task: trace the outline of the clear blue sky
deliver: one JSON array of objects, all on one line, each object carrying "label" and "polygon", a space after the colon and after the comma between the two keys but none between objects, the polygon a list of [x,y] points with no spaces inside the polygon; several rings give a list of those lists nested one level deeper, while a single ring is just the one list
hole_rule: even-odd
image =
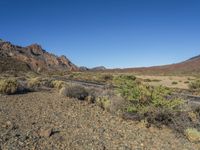
[{"label": "clear blue sky", "polygon": [[26,46],[35,43],[39,43],[46,50],[57,55],[65,55],[72,60],[72,62],[80,66],[92,67],[102,65],[110,68],[115,67],[133,67],[159,65],[179,62],[196,55],[200,54],[200,0],[0,0],[0,38],[7,40],[19,45]]}]

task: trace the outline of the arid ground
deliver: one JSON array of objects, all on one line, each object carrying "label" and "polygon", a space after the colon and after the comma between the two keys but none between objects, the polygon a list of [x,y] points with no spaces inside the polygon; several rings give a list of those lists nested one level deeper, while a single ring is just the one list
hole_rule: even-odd
[{"label": "arid ground", "polygon": [[195,150],[200,149],[200,143],[193,144],[183,137],[175,133],[171,130],[165,127],[161,129],[152,127],[148,128],[142,123],[121,119],[123,118],[110,114],[94,104],[90,104],[85,101],[80,101],[61,96],[54,90],[49,91],[33,92],[31,93],[18,95],[0,96],[0,149],[5,150],[29,150],[60,150],[64,149],[75,150],[119,150],[161,150]]}]

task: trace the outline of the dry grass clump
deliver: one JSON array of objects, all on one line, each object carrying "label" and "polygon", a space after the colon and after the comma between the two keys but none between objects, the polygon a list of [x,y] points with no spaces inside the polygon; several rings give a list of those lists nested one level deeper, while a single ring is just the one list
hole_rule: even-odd
[{"label": "dry grass clump", "polygon": [[29,79],[27,84],[29,89],[30,87],[31,89],[34,88],[34,89],[39,87],[41,84],[41,82],[42,78],[40,77],[34,77],[30,79]]},{"label": "dry grass clump", "polygon": [[190,140],[192,142],[200,142],[200,133],[197,129],[193,128],[189,128],[185,130],[185,134],[189,141]]},{"label": "dry grass clump", "polygon": [[66,82],[58,80],[53,80],[51,83],[52,87],[57,89],[61,89],[63,87],[67,86]]},{"label": "dry grass clump", "polygon": [[19,86],[19,84],[16,79],[1,79],[0,82],[0,93],[3,94],[9,94],[7,95],[11,94],[15,94],[18,90]]}]

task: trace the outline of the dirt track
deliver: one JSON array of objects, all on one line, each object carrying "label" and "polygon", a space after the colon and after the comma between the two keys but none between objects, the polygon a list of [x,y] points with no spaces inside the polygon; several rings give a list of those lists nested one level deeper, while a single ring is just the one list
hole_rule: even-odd
[{"label": "dirt track", "polygon": [[[167,150],[191,150],[195,150],[200,149],[200,144],[193,144],[182,137],[178,137],[170,130],[165,128],[161,130],[152,127],[148,129],[143,126],[143,124],[130,121],[123,120],[119,117],[113,116],[109,113],[94,105],[60,96],[57,92],[51,91],[53,92],[38,92],[21,95],[4,96],[0,96],[0,149],[19,150],[25,150],[29,149],[34,150],[60,150],[64,149],[75,150],[129,150],[134,149],[141,150],[145,149],[160,150],[160,149]],[[47,131],[51,131],[50,135]]]}]

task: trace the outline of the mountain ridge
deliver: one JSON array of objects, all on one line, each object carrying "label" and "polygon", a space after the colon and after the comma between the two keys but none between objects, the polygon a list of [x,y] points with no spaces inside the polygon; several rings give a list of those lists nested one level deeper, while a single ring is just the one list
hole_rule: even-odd
[{"label": "mountain ridge", "polygon": [[74,71],[78,70],[78,67],[71,62],[67,57],[63,55],[61,56],[60,57],[50,53],[45,50],[38,44],[34,44],[24,47],[18,46],[13,44],[9,42],[1,41],[0,44],[0,56],[5,59],[8,58],[13,60],[14,61],[19,61],[19,62],[27,64],[28,67],[29,65],[30,70],[37,72],[46,71],[70,71]]}]

